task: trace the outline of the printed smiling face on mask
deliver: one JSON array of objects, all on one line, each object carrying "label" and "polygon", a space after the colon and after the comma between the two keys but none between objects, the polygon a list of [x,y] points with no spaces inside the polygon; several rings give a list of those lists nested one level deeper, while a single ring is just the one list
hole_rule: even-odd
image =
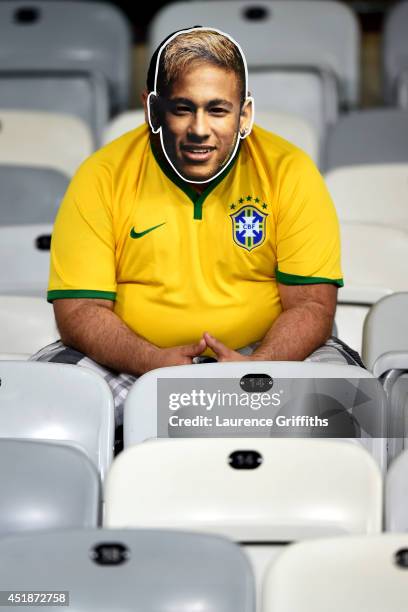
[{"label": "printed smiling face on mask", "polygon": [[150,125],[154,133],[160,133],[161,146],[168,161],[181,178],[192,183],[206,183],[220,174],[232,160],[237,149],[240,139],[246,137],[250,132],[253,120],[253,100],[246,95],[246,64],[239,47],[226,35],[215,30],[197,28],[175,34],[162,46],[157,57],[155,79],[155,91],[149,94],[148,104]]}]

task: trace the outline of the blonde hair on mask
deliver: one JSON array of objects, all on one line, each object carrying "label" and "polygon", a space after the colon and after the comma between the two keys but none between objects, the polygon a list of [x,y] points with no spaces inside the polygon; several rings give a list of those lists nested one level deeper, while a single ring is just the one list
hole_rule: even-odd
[{"label": "blonde hair on mask", "polygon": [[210,63],[227,71],[235,73],[239,82],[241,103],[246,99],[246,77],[244,61],[239,48],[227,37],[216,31],[197,28],[189,32],[181,33],[173,38],[165,47],[161,54],[157,79],[157,89],[160,94],[168,95],[172,85],[179,77],[185,71],[194,63]]}]

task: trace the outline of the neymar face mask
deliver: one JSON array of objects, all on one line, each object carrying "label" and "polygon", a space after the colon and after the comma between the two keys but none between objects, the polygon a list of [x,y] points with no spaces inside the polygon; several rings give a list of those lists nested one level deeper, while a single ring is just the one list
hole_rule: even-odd
[{"label": "neymar face mask", "polygon": [[185,33],[197,31],[204,32],[202,27],[179,32],[169,38],[161,48],[157,56],[154,91],[148,95],[148,114],[150,126],[154,134],[159,134],[162,151],[174,171],[186,182],[204,184],[216,178],[227,168],[234,158],[241,140],[247,137],[252,129],[254,110],[254,101],[247,93],[247,69],[245,59],[239,46],[227,34],[206,27],[204,31],[216,32],[229,39],[236,47],[242,58],[245,76],[244,91],[243,95],[242,81],[235,71],[216,64],[207,58],[196,58],[187,65],[167,87],[160,83],[160,63],[166,48],[175,38]]}]

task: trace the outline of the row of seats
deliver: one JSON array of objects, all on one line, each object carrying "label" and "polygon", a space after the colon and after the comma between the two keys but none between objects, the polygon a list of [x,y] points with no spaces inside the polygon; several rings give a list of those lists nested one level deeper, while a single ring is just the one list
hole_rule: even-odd
[{"label": "row of seats", "polygon": [[[333,2],[263,0],[255,6],[250,2],[221,0],[212,3],[210,18],[207,0],[196,2],[175,2],[162,8],[154,18],[149,31],[149,54],[172,32],[199,23],[222,30],[236,38],[247,57],[251,91],[254,95],[259,109],[291,112],[304,117],[312,126],[321,143],[326,127],[334,123],[341,110],[358,107],[360,82],[360,35],[356,15],[344,4]],[[100,143],[108,117],[127,109],[129,104],[131,35],[129,25],[122,14],[115,6],[105,3],[64,1],[53,3],[34,0],[28,5],[21,0],[0,2],[0,108],[50,111],[68,113],[84,120],[91,130],[96,146]],[[399,104],[403,109],[408,107],[408,68],[405,30],[408,19],[408,2],[402,2],[390,11],[384,30],[384,96],[387,103]]]},{"label": "row of seats", "polygon": [[[254,603],[252,580],[254,574],[259,611],[262,587],[268,592],[267,581],[277,572],[274,583],[281,597],[287,586],[285,578],[279,575],[281,559],[307,559],[307,546],[313,558],[312,573],[326,571],[325,558],[331,546],[345,553],[352,543],[357,542],[361,553],[374,542],[398,542],[398,535],[380,536],[383,529],[383,506],[385,500],[385,529],[391,532],[404,532],[408,529],[407,486],[408,450],[392,463],[385,482],[384,494],[380,470],[368,453],[360,446],[346,441],[322,440],[215,439],[152,440],[132,447],[116,458],[109,472],[105,489],[103,516],[100,485],[95,468],[82,451],[62,444],[12,439],[0,440],[0,482],[2,486],[2,511],[0,515],[0,584],[2,589],[24,591],[30,584],[43,585],[41,559],[47,559],[47,591],[63,566],[67,571],[63,589],[78,589],[76,569],[83,567],[67,559],[65,549],[76,551],[81,538],[89,543],[93,538],[108,548],[101,556],[100,565],[118,565],[136,560],[134,554],[121,558],[118,550],[114,553],[108,543],[130,542],[124,534],[134,537],[129,529],[138,529],[139,537],[153,537],[150,547],[140,546],[141,559],[149,565],[155,537],[164,544],[166,537],[173,537],[173,551],[156,551],[157,563],[169,562],[169,555],[183,549],[183,540],[177,541],[177,532],[188,532],[193,539],[208,541],[208,552],[214,551],[210,540],[222,542],[220,535],[238,544],[251,562],[242,561],[251,577],[251,607]],[[223,559],[222,583],[234,566]],[[62,529],[74,539],[66,542],[56,529]],[[202,572],[206,571],[205,556],[200,559]],[[192,589],[187,572],[185,586]],[[290,590],[296,592],[298,585],[296,580]],[[208,576],[202,576],[202,583],[208,583]],[[14,465],[12,474],[6,463]],[[166,536],[166,532],[152,530],[174,530]],[[165,575],[168,584],[170,565]],[[87,581],[88,568],[82,578]],[[91,591],[90,600],[98,596]],[[305,573],[310,578],[310,566]],[[105,529],[95,531],[101,524]],[[324,538],[335,538],[328,543]]]},{"label": "row of seats", "polygon": [[[386,472],[387,464],[408,447],[407,413],[408,403],[408,380],[407,337],[398,323],[400,313],[406,311],[408,294],[395,294],[378,303],[369,314],[366,324],[366,361],[372,372],[355,366],[300,362],[211,363],[154,370],[139,378],[128,393],[124,410],[124,444],[127,448],[151,438],[163,437],[241,437],[248,434],[247,421],[218,423],[213,407],[202,403],[181,402],[180,395],[213,397],[220,419],[232,412],[235,417],[256,419],[249,423],[249,431],[262,437],[337,437],[357,440],[370,451],[382,471]],[[71,441],[85,450],[104,480],[113,458],[114,426],[114,407],[112,395],[106,382],[95,372],[83,367],[52,363],[31,362],[5,354],[0,361],[0,405],[1,437],[35,439],[66,442]],[[250,388],[242,402],[238,400],[248,378],[271,386],[278,399],[261,404],[260,387]],[[306,420],[298,424],[289,420],[296,415]],[[323,418],[328,419],[324,429],[318,425]],[[2,330],[9,327],[10,316],[2,326]],[[272,417],[276,422],[258,421]],[[21,335],[28,327],[17,329]],[[196,420],[192,421],[191,410]]]},{"label": "row of seats", "polygon": [[[394,109],[377,109],[351,112],[345,115],[330,129],[320,151],[317,135],[309,124],[300,116],[284,112],[255,110],[255,122],[265,129],[274,132],[303,149],[326,173],[345,167],[401,164],[408,163],[408,112]],[[82,161],[92,153],[93,149],[89,131],[82,121],[71,116],[44,112],[0,110],[0,166],[10,166],[51,169],[68,177],[72,176]],[[144,123],[144,111],[125,111],[112,119],[104,129],[103,143],[106,144]],[[41,194],[34,186],[34,198],[39,198]],[[29,180],[36,181],[35,175]],[[48,179],[43,177],[44,185]],[[51,219],[49,213],[45,220]]]},{"label": "row of seats", "polygon": [[[47,600],[56,604],[50,610],[58,610],[61,605],[74,605],[78,612],[118,610],[132,612],[137,608],[149,612],[166,609],[208,612],[256,612],[253,575],[244,554],[239,547],[227,539],[209,535],[160,530],[83,529],[58,531],[47,534],[30,534],[6,538],[0,542],[0,584],[18,592],[8,597],[10,604],[4,608],[11,611],[18,601],[33,601],[32,585],[46,583],[52,592]],[[326,612],[329,604],[331,612],[358,612],[362,610],[404,612],[408,604],[405,575],[408,539],[405,533],[375,536],[331,538],[299,543],[287,547],[269,568],[264,581],[264,593],[258,609],[267,612]],[[28,602],[26,609],[35,610]]]}]

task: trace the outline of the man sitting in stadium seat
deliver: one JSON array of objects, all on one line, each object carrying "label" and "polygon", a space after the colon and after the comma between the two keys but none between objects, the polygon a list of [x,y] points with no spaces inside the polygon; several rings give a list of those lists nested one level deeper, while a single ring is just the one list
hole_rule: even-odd
[{"label": "man sitting in stadium seat", "polygon": [[52,240],[49,292],[62,340],[41,350],[32,359],[77,364],[96,369],[105,377],[113,391],[119,424],[123,401],[136,376],[155,368],[193,363],[200,355],[213,355],[220,361],[255,360],[308,360],[360,364],[358,357],[337,339],[330,338],[336,305],[337,287],[341,285],[339,229],[335,210],[319,172],[306,154],[280,137],[253,126],[254,103],[248,94],[245,59],[237,43],[219,31],[195,27],[170,36],[153,56],[143,99],[149,124],[129,132],[92,155],[78,170],[59,209]]}]

